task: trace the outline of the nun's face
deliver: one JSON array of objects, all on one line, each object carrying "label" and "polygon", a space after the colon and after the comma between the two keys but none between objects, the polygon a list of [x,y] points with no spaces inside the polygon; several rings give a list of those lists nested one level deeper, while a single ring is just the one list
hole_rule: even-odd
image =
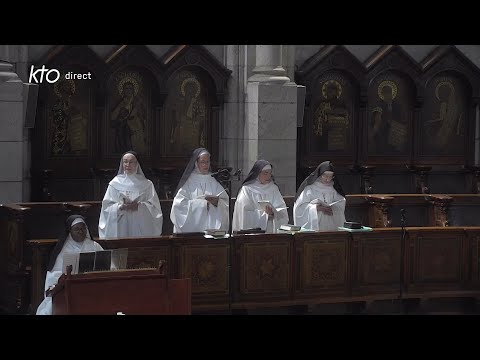
[{"label": "nun's face", "polygon": [[80,222],[71,227],[70,233],[73,240],[77,242],[81,242],[84,241],[87,235],[87,231],[86,226],[83,222]]},{"label": "nun's face", "polygon": [[272,170],[270,169],[266,170],[261,171],[259,175],[259,179],[260,183],[265,184],[269,183],[271,180],[272,174]]},{"label": "nun's face", "polygon": [[128,154],[130,153],[124,155],[122,160],[124,169],[124,172],[129,175],[131,174],[135,174],[137,172],[137,168],[138,164],[136,157],[132,154]]},{"label": "nun's face", "polygon": [[198,167],[201,173],[204,174],[208,174],[208,173],[210,166],[210,155],[208,154],[202,154],[197,160]]},{"label": "nun's face", "polygon": [[334,173],[331,171],[325,171],[320,177],[321,184],[322,183],[326,185],[332,186],[333,185],[333,181]]}]

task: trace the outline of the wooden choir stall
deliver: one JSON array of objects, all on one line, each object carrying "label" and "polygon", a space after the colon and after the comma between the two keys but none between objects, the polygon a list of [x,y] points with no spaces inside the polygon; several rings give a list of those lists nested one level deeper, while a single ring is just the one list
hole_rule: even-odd
[{"label": "wooden choir stall", "polygon": [[[347,220],[358,221],[374,230],[368,233],[328,232],[242,235],[223,239],[206,239],[201,236],[172,236],[169,217],[164,217],[164,236],[149,238],[122,238],[98,241],[104,249],[129,248],[127,269],[156,268],[161,260],[166,260],[165,274],[168,279],[191,279],[191,313],[198,313],[308,304],[368,302],[399,297],[400,272],[403,268],[403,299],[422,299],[445,297],[478,299],[480,293],[478,265],[480,260],[478,244],[480,237],[476,210],[480,204],[480,194],[451,194],[447,195],[423,194],[360,194],[347,196]],[[0,295],[2,309],[8,313],[34,313],[43,298],[45,275],[49,257],[65,219],[73,213],[85,214],[91,229],[95,232],[100,202],[87,202],[52,202],[11,204],[0,208],[2,212],[0,264],[2,291]],[[398,215],[401,208],[407,209],[406,234],[402,253]],[[163,214],[169,214],[171,200],[161,200]],[[293,197],[285,197],[286,204],[292,208]]]},{"label": "wooden choir stall", "polygon": [[[426,228],[408,227],[402,243],[401,228],[376,228],[372,232],[352,233],[345,231],[329,232],[235,235],[231,238],[209,239],[199,236],[164,236],[152,238],[121,238],[113,240],[100,240],[102,247],[111,249],[129,247],[128,268],[142,268],[152,265],[165,258],[170,265],[165,274],[171,278],[190,279],[192,314],[227,312],[259,309],[326,304],[347,304],[362,303],[367,307],[378,301],[398,300],[420,304],[433,299],[456,299],[477,302],[480,297],[479,253],[480,227],[432,227]],[[55,244],[55,240],[40,239],[28,241],[33,250],[32,308],[37,307],[42,295],[47,255]],[[104,281],[81,276],[72,282],[80,287],[83,281]],[[153,314],[159,309],[149,306],[141,310]],[[107,309],[111,313],[122,310],[116,305]],[[105,294],[102,289],[99,294]]]}]

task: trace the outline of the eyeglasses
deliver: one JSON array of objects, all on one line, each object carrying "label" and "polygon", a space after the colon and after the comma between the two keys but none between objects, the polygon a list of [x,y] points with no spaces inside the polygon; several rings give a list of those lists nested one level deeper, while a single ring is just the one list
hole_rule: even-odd
[{"label": "eyeglasses", "polygon": [[210,164],[210,161],[205,161],[201,160],[203,161],[198,161],[199,164],[204,165]]},{"label": "eyeglasses", "polygon": [[322,178],[326,180],[331,180],[335,177],[333,175],[329,176],[325,175],[321,175]]}]

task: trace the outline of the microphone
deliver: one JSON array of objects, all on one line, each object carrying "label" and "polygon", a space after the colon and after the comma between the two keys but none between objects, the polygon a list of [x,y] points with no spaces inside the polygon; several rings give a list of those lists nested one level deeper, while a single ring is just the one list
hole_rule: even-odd
[{"label": "microphone", "polygon": [[234,174],[231,175],[233,176],[237,176],[237,180],[239,181],[240,180],[240,176],[242,172],[241,169],[237,169]]},{"label": "microphone", "polygon": [[216,176],[225,172],[228,172],[228,169],[224,168],[222,169],[221,169],[218,171],[214,173],[211,173],[212,178],[213,177],[217,177]]},{"label": "microphone", "polygon": [[405,209],[401,208],[403,209],[400,209],[401,217],[401,223],[404,224],[406,219],[405,216]]}]

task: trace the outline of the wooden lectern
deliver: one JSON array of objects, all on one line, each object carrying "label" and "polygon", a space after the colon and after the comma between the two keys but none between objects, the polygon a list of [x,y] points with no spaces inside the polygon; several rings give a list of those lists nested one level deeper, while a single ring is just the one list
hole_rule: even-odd
[{"label": "wooden lectern", "polygon": [[120,312],[126,315],[191,315],[191,279],[167,279],[160,269],[136,269],[93,272],[71,275],[71,267],[59,279],[58,283],[51,291],[53,307],[53,315],[114,315]]}]

